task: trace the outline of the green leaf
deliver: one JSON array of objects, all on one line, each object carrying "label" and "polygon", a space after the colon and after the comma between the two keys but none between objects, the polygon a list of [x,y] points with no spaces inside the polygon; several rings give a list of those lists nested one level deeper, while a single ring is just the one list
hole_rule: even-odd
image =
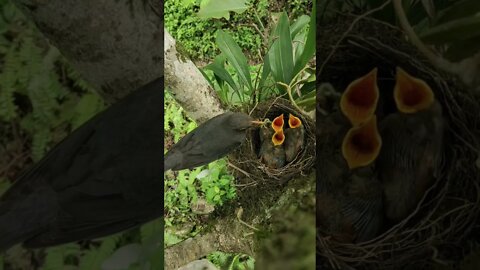
[{"label": "green leaf", "polygon": [[147,243],[153,235],[157,235],[158,234],[163,233],[164,229],[163,228],[163,220],[161,219],[157,219],[155,220],[150,222],[143,225],[140,229],[142,243]]},{"label": "green leaf", "polygon": [[241,13],[245,11],[248,7],[246,4],[246,0],[203,0],[200,6],[200,9],[197,15],[202,18],[220,18],[224,17],[225,19],[229,19],[229,12],[232,11],[237,13]]},{"label": "green leaf", "polygon": [[42,270],[47,270],[66,269],[65,259],[70,256],[77,256],[80,252],[80,246],[71,242],[70,244],[63,245],[55,247],[48,248],[46,251],[47,255],[46,254],[44,265]]},{"label": "green leaf", "polygon": [[261,91],[268,76],[271,72],[271,71],[269,59],[268,53],[264,58],[264,62],[263,64],[261,77],[258,85],[258,89]]},{"label": "green leaf", "polygon": [[226,82],[231,86],[234,91],[238,93],[239,91],[239,89],[232,77],[224,67],[217,62],[214,62],[210,64],[204,67],[204,68],[212,71],[222,80]]},{"label": "green leaf", "polygon": [[311,18],[307,15],[301,15],[291,26],[291,30],[290,28],[292,38],[295,38],[296,35],[309,23],[310,19]]},{"label": "green leaf", "polygon": [[198,69],[202,74],[204,77],[209,83],[212,88],[214,88],[215,85],[214,84],[210,77],[207,75],[203,69]]},{"label": "green leaf", "polygon": [[456,41],[462,40],[466,40],[480,35],[480,16],[470,16],[472,17],[464,18],[448,22],[434,27],[422,33],[420,36],[421,39],[429,43],[440,44]]},{"label": "green leaf", "polygon": [[104,109],[104,105],[103,101],[100,97],[95,94],[88,93],[84,94],[75,107],[74,115],[71,121],[73,130],[75,129],[91,118],[100,111]]},{"label": "green leaf", "polygon": [[82,270],[101,269],[102,262],[104,261],[113,254],[117,243],[121,236],[117,234],[106,238],[102,241],[100,246],[95,249],[91,249],[84,255],[80,261],[79,269]]},{"label": "green leaf", "polygon": [[281,16],[275,32],[279,35],[273,43],[268,53],[270,64],[272,74],[276,82],[281,82],[289,84],[293,76],[293,60],[292,41],[290,33],[290,29],[287,14],[284,12]]},{"label": "green leaf", "polygon": [[241,81],[247,86],[250,91],[252,91],[252,85],[250,73],[248,64],[246,58],[241,49],[230,35],[221,30],[217,31],[217,37],[216,41],[219,48],[226,57],[229,63],[233,66],[237,73]]},{"label": "green leaf", "polygon": [[310,20],[309,29],[307,37],[303,51],[300,56],[296,59],[294,68],[293,75],[294,76],[303,69],[312,58],[316,51],[316,0],[313,0],[313,6],[312,15]]},{"label": "green leaf", "polygon": [[448,8],[441,11],[438,17],[435,21],[435,25],[437,25],[464,18],[472,16],[479,12],[480,12],[480,1],[476,0],[465,0],[461,1],[458,1]]}]

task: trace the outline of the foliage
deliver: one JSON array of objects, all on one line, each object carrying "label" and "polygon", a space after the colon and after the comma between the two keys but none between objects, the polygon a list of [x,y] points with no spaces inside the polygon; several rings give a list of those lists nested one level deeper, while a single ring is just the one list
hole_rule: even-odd
[{"label": "foliage", "polygon": [[192,59],[205,60],[213,57],[217,48],[215,44],[215,32],[220,29],[224,29],[230,32],[235,40],[246,50],[253,52],[257,52],[262,43],[262,37],[253,26],[251,17],[266,23],[268,19],[268,11],[267,13],[268,0],[254,0],[256,10],[250,6],[248,10],[241,14],[235,14],[231,16],[230,20],[222,19],[202,19],[196,13],[200,8],[195,1],[190,1],[186,3],[180,1],[166,0],[164,4],[164,9],[165,27],[169,32],[182,46]]},{"label": "foliage", "polygon": [[[187,0],[181,1],[165,0],[165,26],[171,34],[182,46],[192,59],[204,61],[214,57],[218,48],[215,43],[215,34],[218,30],[222,30],[230,34],[238,45],[250,54],[249,59],[256,61],[261,60],[267,36],[275,22],[276,18],[274,11],[288,10],[291,17],[296,18],[308,11],[312,4],[311,0],[302,0],[288,1],[283,3],[271,0],[231,0],[227,1],[221,0]],[[232,11],[239,12],[231,15]],[[216,7],[213,11],[211,7]]]},{"label": "foliage", "polygon": [[[0,56],[3,61],[3,65],[0,74],[0,120],[5,122],[16,121],[20,122],[21,128],[32,139],[31,156],[34,161],[38,161],[45,153],[55,138],[62,137],[96,113],[103,109],[103,104],[98,96],[91,94],[84,96],[78,96],[70,92],[67,88],[68,83],[72,80],[76,81],[78,86],[88,87],[77,89],[83,94],[90,90],[86,83],[79,78],[75,74],[55,48],[51,47],[33,30],[33,26],[29,24],[12,4],[4,2],[0,22]],[[66,74],[62,79],[61,74]],[[86,98],[90,102],[84,102]]]},{"label": "foliage", "polygon": [[463,0],[454,3],[437,12],[429,28],[420,29],[420,38],[427,43],[439,46],[441,48],[446,48],[445,52],[445,56],[451,60],[456,61],[471,57],[480,51],[480,21],[478,14],[480,11],[480,2],[473,0]]},{"label": "foliage", "polygon": [[[213,72],[213,76],[206,75],[210,82],[217,90],[222,101],[229,105],[237,105],[262,101],[276,95],[289,95],[290,99],[299,102],[308,109],[313,109],[315,102],[315,74],[307,68],[314,55],[316,43],[315,28],[315,7],[312,17],[305,15],[300,16],[291,24],[286,13],[282,13],[277,26],[269,39],[271,43],[264,58],[261,70],[257,68],[254,76],[250,75],[255,68],[248,65],[247,57],[242,52],[241,48],[229,34],[220,30],[217,33],[217,44],[221,52],[210,65],[204,68]],[[230,66],[234,71],[234,75],[225,67]],[[267,81],[272,82],[268,87]]]},{"label": "foliage", "polygon": [[247,9],[246,0],[205,0],[200,2],[200,9],[197,15],[201,18],[221,18],[223,17],[228,20],[230,17],[230,11],[241,13]]},{"label": "foliage", "polygon": [[[474,0],[467,0],[453,1],[449,0],[427,1],[409,0],[402,2],[404,11],[409,22],[419,35],[423,42],[431,45],[435,45],[437,50],[450,60],[458,61],[471,57],[480,51],[480,20],[477,15],[480,11],[480,1]],[[339,11],[345,13],[351,12],[359,14],[383,4],[384,0],[365,0],[349,1],[327,0],[320,2],[320,14],[321,22],[335,17],[335,12]],[[372,15],[373,17],[394,25],[398,25],[398,21],[392,4],[388,6]]]},{"label": "foliage", "polygon": [[254,259],[248,256],[239,254],[231,254],[220,252],[214,252],[207,257],[210,261],[216,265],[221,269],[236,270],[254,270]]}]

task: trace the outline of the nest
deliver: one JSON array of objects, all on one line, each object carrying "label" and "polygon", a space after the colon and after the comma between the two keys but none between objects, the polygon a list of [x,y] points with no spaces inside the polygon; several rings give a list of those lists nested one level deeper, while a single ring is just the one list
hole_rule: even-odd
[{"label": "nest", "polygon": [[[396,65],[410,71],[417,77],[427,82],[435,93],[436,98],[443,105],[443,114],[448,123],[445,155],[446,159],[442,167],[442,173],[409,217],[385,231],[374,239],[358,244],[338,242],[326,235],[318,235],[317,244],[317,252],[320,256],[317,262],[319,269],[430,269],[437,263],[443,264],[457,262],[469,251],[467,243],[469,239],[478,237],[474,229],[479,218],[480,204],[480,175],[476,163],[479,151],[480,125],[480,106],[478,100],[456,79],[435,69],[417,50],[402,38],[403,34],[397,29],[378,21],[366,18],[359,20],[352,26],[353,17],[340,15],[337,22],[321,26],[318,31],[317,56],[318,62],[317,79],[321,82],[327,82],[333,85],[335,89],[343,91],[351,81],[368,73],[372,68],[378,67],[379,89],[393,89]],[[319,149],[330,145],[318,145]],[[324,116],[317,114],[317,119]]]},{"label": "nest", "polygon": [[240,182],[239,185],[247,187],[254,186],[283,184],[294,176],[299,175],[304,175],[313,167],[315,156],[315,124],[311,118],[303,114],[293,107],[288,100],[281,98],[274,99],[260,103],[252,110],[251,116],[256,119],[265,119],[267,118],[271,120],[283,113],[286,120],[290,113],[299,118],[303,123],[305,130],[304,145],[294,160],[282,167],[277,169],[269,167],[262,163],[258,156],[260,145],[259,129],[253,129],[248,132],[246,142],[231,154],[229,158],[232,163],[236,168],[235,174],[241,174],[239,178]]}]

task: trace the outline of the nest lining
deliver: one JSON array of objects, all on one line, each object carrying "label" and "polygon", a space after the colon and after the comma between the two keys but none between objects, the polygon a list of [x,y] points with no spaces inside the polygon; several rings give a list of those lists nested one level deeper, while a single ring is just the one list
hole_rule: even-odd
[{"label": "nest lining", "polygon": [[[345,37],[337,48],[337,42],[351,24],[353,17],[341,16],[337,22],[319,27],[319,42],[317,46],[317,58],[321,63],[331,56],[325,64],[322,70],[318,70],[317,77],[320,82],[330,82],[336,90],[343,91],[351,81],[366,74],[374,67],[379,67],[379,89],[393,89],[395,67],[399,66],[411,71],[413,75],[426,81],[431,87],[443,108],[443,114],[448,124],[445,144],[446,150],[442,173],[412,214],[374,239],[364,243],[352,244],[338,242],[326,235],[319,235],[317,241],[317,251],[320,256],[318,264],[322,269],[399,269],[419,269],[419,267],[430,267],[434,261],[443,262],[462,257],[467,251],[462,249],[462,245],[471,233],[478,219],[480,206],[480,178],[475,163],[479,153],[480,123],[480,106],[478,101],[454,78],[435,69],[407,42],[403,39],[400,31],[377,21],[366,19],[360,20]],[[330,145],[318,145],[319,150]],[[317,119],[323,116],[317,113]]]}]

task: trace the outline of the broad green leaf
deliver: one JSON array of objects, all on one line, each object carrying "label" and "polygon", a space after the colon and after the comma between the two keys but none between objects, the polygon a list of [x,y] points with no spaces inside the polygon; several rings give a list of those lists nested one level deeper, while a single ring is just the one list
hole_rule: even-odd
[{"label": "broad green leaf", "polygon": [[198,69],[202,74],[204,77],[209,83],[212,88],[214,88],[214,84],[210,77],[207,75],[203,69]]},{"label": "broad green leaf", "polygon": [[454,4],[448,8],[441,11],[436,21],[435,20],[435,25],[437,25],[464,18],[472,16],[479,12],[480,12],[480,0],[462,0],[464,1],[459,1]]},{"label": "broad green leaf", "polygon": [[238,87],[235,83],[232,77],[225,68],[217,63],[214,62],[210,64],[204,67],[204,68],[212,71],[222,80],[226,82],[237,92],[239,91]]},{"label": "broad green leaf", "polygon": [[[300,89],[301,95],[302,93],[302,98],[308,98],[313,96],[311,95],[315,95],[316,91],[316,81],[312,81],[305,83]],[[295,94],[293,96],[295,97],[293,98],[298,97],[298,96],[294,90]]]},{"label": "broad green leaf", "polygon": [[308,63],[315,53],[316,49],[316,0],[314,0],[313,3],[313,7],[312,14],[309,25],[309,30],[303,51],[301,55],[297,58],[296,59],[293,75],[294,76],[304,68],[307,63]]},{"label": "broad green leaf", "polygon": [[250,73],[248,64],[247,60],[240,47],[236,43],[230,35],[221,30],[217,31],[217,37],[216,41],[219,48],[226,57],[229,63],[233,66],[237,73],[241,81],[247,86],[250,91],[252,91],[252,85]]},{"label": "broad green leaf", "polygon": [[225,19],[229,19],[229,12],[234,11],[232,12],[240,13],[244,12],[248,7],[246,4],[246,0],[204,0],[201,4],[200,9],[197,15],[202,18],[220,18],[224,17]]},{"label": "broad green leaf", "polygon": [[480,16],[470,16],[472,17],[464,18],[448,22],[431,28],[420,35],[421,39],[429,43],[440,44],[447,43],[455,41],[463,40],[467,40],[480,35]]},{"label": "broad green leaf", "polygon": [[309,23],[310,19],[311,18],[307,15],[301,15],[291,26],[291,30],[290,28],[292,39],[294,39],[297,34]]},{"label": "broad green leaf", "polygon": [[267,78],[271,71],[269,59],[269,55],[267,53],[264,58],[264,62],[263,64],[261,77],[258,86],[258,90],[259,88],[261,92]]},{"label": "broad green leaf", "polygon": [[[293,51],[294,63],[298,63],[300,58],[302,57],[303,53],[306,43],[307,34],[305,31],[301,31],[292,41]],[[295,74],[299,72],[294,73]]]},{"label": "broad green leaf", "polygon": [[275,80],[275,81],[284,83],[289,84],[292,78],[293,67],[293,60],[292,41],[290,33],[290,28],[287,15],[285,11],[281,16],[275,32],[278,34],[277,39],[273,43],[268,53],[271,69],[272,74]]}]

